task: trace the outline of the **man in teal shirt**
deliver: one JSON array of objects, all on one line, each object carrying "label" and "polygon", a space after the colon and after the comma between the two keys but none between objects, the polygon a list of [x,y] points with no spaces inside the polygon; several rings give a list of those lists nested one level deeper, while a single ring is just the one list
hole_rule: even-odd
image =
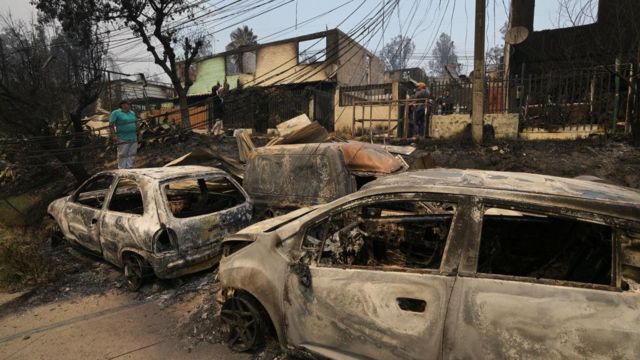
[{"label": "man in teal shirt", "polygon": [[119,108],[112,112],[109,119],[109,125],[111,137],[117,144],[117,154],[118,168],[123,169],[128,169],[133,168],[137,149],[137,116],[130,108],[130,103],[126,101],[122,101]]}]

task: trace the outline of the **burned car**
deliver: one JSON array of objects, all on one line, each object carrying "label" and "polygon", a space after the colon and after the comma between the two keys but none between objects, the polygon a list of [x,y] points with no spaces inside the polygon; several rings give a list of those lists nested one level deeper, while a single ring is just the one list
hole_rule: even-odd
[{"label": "burned car", "polygon": [[640,358],[640,191],[588,181],[530,174],[468,170],[434,169],[388,176],[369,183],[359,191],[328,204],[303,209],[263,223],[257,223],[225,239],[219,270],[221,317],[230,347],[239,351],[256,347],[271,329],[284,349],[331,358],[425,359],[438,358]]},{"label": "burned car", "polygon": [[326,203],[356,191],[362,186],[378,177],[405,171],[408,166],[401,158],[393,155],[379,145],[356,142],[352,143],[320,143],[268,146],[255,149],[248,160],[242,185],[254,200],[257,214],[264,214],[268,217],[306,206]]},{"label": "burned car", "polygon": [[71,242],[102,256],[105,260],[124,269],[127,286],[133,290],[139,289],[145,276],[154,274],[160,278],[172,278],[211,267],[220,257],[221,242],[224,236],[235,232],[250,223],[253,209],[252,201],[240,186],[226,173],[216,168],[197,166],[181,166],[177,167],[104,171],[90,178],[69,196],[56,200],[49,205],[48,212],[56,221],[64,237]]}]

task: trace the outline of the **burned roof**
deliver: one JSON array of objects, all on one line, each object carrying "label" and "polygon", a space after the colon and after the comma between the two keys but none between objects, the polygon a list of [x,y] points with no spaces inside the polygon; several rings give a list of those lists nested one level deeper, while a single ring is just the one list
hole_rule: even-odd
[{"label": "burned roof", "polygon": [[106,172],[122,176],[127,175],[132,175],[136,177],[142,178],[146,177],[157,181],[184,176],[203,174],[208,174],[212,173],[217,174],[225,174],[225,172],[215,167],[201,166],[190,165],[186,166],[178,166],[166,167],[148,168],[126,169],[119,169]]},{"label": "burned roof", "polygon": [[586,200],[608,202],[629,205],[633,207],[640,207],[640,191],[629,188],[590,181],[527,173],[436,168],[398,174],[378,179],[364,186],[363,189],[368,189],[391,186],[411,186],[450,187],[493,190],[503,191],[513,193],[521,193],[578,198]]}]

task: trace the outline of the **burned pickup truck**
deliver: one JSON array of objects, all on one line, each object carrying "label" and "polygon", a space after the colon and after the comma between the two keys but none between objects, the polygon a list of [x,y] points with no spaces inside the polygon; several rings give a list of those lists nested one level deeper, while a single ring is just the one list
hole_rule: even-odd
[{"label": "burned pickup truck", "polygon": [[160,278],[172,278],[211,267],[219,259],[221,242],[224,236],[235,232],[249,224],[252,218],[253,205],[248,195],[230,175],[216,168],[197,166],[180,166],[176,167],[104,171],[90,178],[69,196],[56,200],[49,205],[48,212],[57,222],[63,236],[71,242],[102,256],[106,260],[124,269],[127,286],[132,290],[138,289],[146,276],[154,274]]},{"label": "burned pickup truck", "polygon": [[253,199],[256,206],[256,212],[262,218],[281,214],[297,208],[326,203],[356,191],[366,183],[379,177],[406,171],[408,166],[401,158],[393,155],[379,145],[356,142],[342,142],[340,143],[319,143],[271,146],[257,148],[248,159],[244,175],[243,186]]},{"label": "burned pickup truck", "polygon": [[331,358],[419,359],[504,358],[601,358],[640,359],[640,191],[588,181],[529,174],[469,170],[435,169],[387,176],[369,183],[359,191],[325,205],[300,210],[253,225],[226,239],[219,270],[221,317],[230,347],[241,352],[259,345],[271,328],[283,349]]}]

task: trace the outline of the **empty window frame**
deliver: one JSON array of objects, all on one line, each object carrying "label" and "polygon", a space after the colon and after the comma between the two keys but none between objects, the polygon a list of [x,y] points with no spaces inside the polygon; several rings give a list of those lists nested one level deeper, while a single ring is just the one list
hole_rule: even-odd
[{"label": "empty window frame", "polygon": [[613,251],[612,240],[612,230],[609,226],[592,223],[580,220],[543,214],[520,211],[516,209],[488,208],[485,212],[483,219],[478,268],[478,273],[503,275],[535,279],[557,280],[571,282],[605,285],[613,285],[612,268]]},{"label": "empty window frame", "polygon": [[142,195],[139,186],[133,179],[121,178],[118,182],[110,201],[108,209],[112,211],[139,215],[143,215],[144,209]]},{"label": "empty window frame", "polygon": [[256,51],[247,51],[245,52],[228,55],[225,58],[225,75],[230,76],[242,74],[254,74],[256,70]]},{"label": "empty window frame", "polygon": [[101,209],[104,203],[105,197],[108,190],[113,182],[114,177],[110,175],[103,175],[95,178],[86,183],[83,187],[78,190],[75,201],[80,204],[97,209]]},{"label": "empty window frame", "polygon": [[327,42],[326,37],[321,37],[310,40],[302,41],[298,42],[298,64],[309,64],[322,62],[326,61],[327,51]]},{"label": "empty window frame", "polygon": [[179,218],[184,218],[214,213],[234,207],[245,202],[245,198],[238,188],[228,179],[224,177],[214,177],[212,178],[196,178],[182,179],[169,182],[165,185],[164,190],[169,208],[174,217]]},{"label": "empty window frame", "polygon": [[[600,0],[564,0],[555,2],[549,5],[542,5],[536,4],[534,11],[534,22],[533,27],[534,31],[561,29],[592,24],[597,24]],[[609,4],[604,5],[609,7]]]},{"label": "empty window frame", "polygon": [[320,252],[320,265],[341,267],[348,266],[358,267],[381,268],[439,269],[456,206],[450,203],[401,200],[403,201],[386,201],[373,204],[354,207],[326,219],[313,226],[306,232],[303,247],[308,252],[315,253]]},{"label": "empty window frame", "polygon": [[621,229],[617,231],[616,238],[619,240],[621,253],[620,259],[621,269],[621,286],[625,289],[636,291],[640,291],[640,231],[624,230]]}]

